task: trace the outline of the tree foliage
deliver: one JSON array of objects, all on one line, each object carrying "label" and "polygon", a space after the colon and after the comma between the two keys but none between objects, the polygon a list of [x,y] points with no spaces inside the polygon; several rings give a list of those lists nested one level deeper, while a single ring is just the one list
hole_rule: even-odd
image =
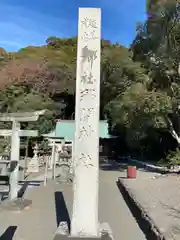
[{"label": "tree foliage", "polygon": [[[154,152],[154,149],[158,149],[160,157],[167,155],[169,150],[175,150],[180,145],[180,49],[180,3],[174,0],[149,0],[147,3],[147,20],[143,23],[138,24],[136,36],[129,49],[118,44],[113,44],[107,40],[101,40],[101,101],[100,112],[101,118],[108,118],[110,123],[112,133],[120,136],[129,148],[129,150],[135,150],[139,153]],[[47,39],[45,45],[40,47],[31,46],[21,49],[15,53],[8,53],[4,49],[0,49],[0,112],[22,111],[29,111],[38,110],[44,108],[48,109],[47,115],[40,120],[39,125],[33,125],[42,131],[50,129],[53,125],[56,118],[63,118],[70,119],[74,114],[74,101],[76,77],[76,63],[77,41],[77,37],[67,38],[59,38],[52,36]]]},{"label": "tree foliage", "polygon": [[[114,125],[124,126],[126,129],[126,140],[132,149],[134,147],[140,150],[149,147],[151,144],[147,145],[147,139],[150,139],[150,131],[153,130],[154,136],[153,136],[155,144],[158,135],[160,145],[163,138],[169,134],[169,142],[173,142],[175,139],[176,144],[169,144],[169,149],[174,148],[180,144],[180,136],[179,138],[180,128],[179,124],[180,120],[180,104],[179,100],[180,86],[180,31],[180,4],[176,1],[149,1],[147,5],[147,22],[138,25],[136,38],[134,40],[131,46],[132,55],[131,60],[133,64],[129,64],[128,67],[137,74],[139,71],[136,69],[141,69],[140,74],[140,78],[136,77],[134,82],[132,75],[129,82],[128,73],[120,81],[123,87],[121,87],[122,91],[117,92],[109,102],[107,106],[110,116]],[[134,63],[138,64],[139,68]],[[132,66],[135,66],[134,70]]]}]

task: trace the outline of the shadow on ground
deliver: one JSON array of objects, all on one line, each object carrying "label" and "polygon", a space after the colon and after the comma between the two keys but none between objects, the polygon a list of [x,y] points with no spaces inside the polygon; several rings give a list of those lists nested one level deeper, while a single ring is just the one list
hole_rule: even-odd
[{"label": "shadow on ground", "polygon": [[[41,182],[42,181],[20,181],[19,184],[21,187],[18,192],[18,198],[22,198],[24,195],[29,185],[30,186],[36,187],[40,186]],[[4,191],[0,191],[1,201],[3,201],[7,199],[9,195],[10,188],[9,184],[6,184],[6,185],[2,183],[0,183],[0,186],[2,186],[6,189]]]},{"label": "shadow on ground", "polygon": [[158,168],[154,168],[150,166],[143,166],[142,164],[133,162],[134,161],[129,160],[128,159],[127,164],[130,165],[136,166],[136,167],[139,171],[150,172],[154,173],[167,174],[168,172],[168,171]]},{"label": "shadow on ground", "polygon": [[18,198],[22,198],[29,184],[28,180],[27,182],[24,183],[18,192]]},{"label": "shadow on ground", "polygon": [[114,160],[110,160],[109,162],[108,158],[106,161],[101,160],[99,164],[101,170],[108,171],[123,171],[127,169],[127,166],[136,166],[136,169],[140,171],[146,172],[157,173],[163,174],[167,174],[168,172],[162,169],[153,168],[149,166],[143,166],[142,164],[138,163],[135,162],[127,159],[128,160],[120,160],[122,159]]},{"label": "shadow on ground", "polygon": [[70,218],[67,208],[64,198],[63,193],[58,191],[56,191],[55,194],[55,199],[56,215],[57,227],[58,227],[60,222],[67,222],[69,230],[70,233]]},{"label": "shadow on ground", "polygon": [[158,174],[158,171],[149,169],[148,168],[137,165],[128,161],[124,162],[120,162],[113,161],[111,162],[106,163],[104,161],[103,163],[101,162],[99,166],[101,170],[108,171],[122,171],[122,172],[127,169],[127,166],[136,166],[136,169],[140,171],[149,172],[157,172]]},{"label": "shadow on ground", "polygon": [[157,235],[157,229],[154,224],[152,228],[151,222],[148,219],[146,214],[137,204],[134,198],[129,195],[129,193],[125,187],[117,181],[116,183],[121,195],[123,196],[123,198],[125,201],[132,214],[136,220],[140,228],[144,234],[147,240],[152,240],[152,239],[156,240],[160,239],[165,240],[164,238],[160,238],[162,237]]},{"label": "shadow on ground", "polygon": [[124,171],[127,167],[128,166],[124,163],[117,164],[116,162],[110,162],[106,163],[100,163],[99,167],[100,167],[101,170],[108,171]]},{"label": "shadow on ground", "polygon": [[0,240],[12,240],[17,228],[17,226],[9,226],[5,231],[0,237]]}]

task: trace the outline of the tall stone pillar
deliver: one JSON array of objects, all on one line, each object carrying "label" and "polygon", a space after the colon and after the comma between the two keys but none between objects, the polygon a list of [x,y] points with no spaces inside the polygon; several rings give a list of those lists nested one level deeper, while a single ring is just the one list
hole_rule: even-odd
[{"label": "tall stone pillar", "polygon": [[93,8],[79,8],[78,35],[77,65],[76,76],[76,95],[75,118],[75,138],[73,142],[73,165],[74,171],[73,191],[74,193],[73,208],[71,223],[71,231],[69,236],[68,226],[67,222],[61,221],[53,239],[54,240],[67,240],[70,238],[73,240],[101,240],[112,240],[113,238],[111,230],[107,223],[103,223],[99,224],[98,217],[98,206],[99,184],[99,118],[100,96],[100,63],[101,31],[101,9]]},{"label": "tall stone pillar", "polygon": [[73,157],[74,165],[74,196],[71,232],[71,236],[80,236],[97,237],[99,233],[98,214],[98,198],[99,176],[99,118],[100,96],[100,63],[101,31],[101,9],[95,8],[80,8],[79,11],[78,34],[77,66],[76,81],[76,101],[75,120],[74,159]]}]

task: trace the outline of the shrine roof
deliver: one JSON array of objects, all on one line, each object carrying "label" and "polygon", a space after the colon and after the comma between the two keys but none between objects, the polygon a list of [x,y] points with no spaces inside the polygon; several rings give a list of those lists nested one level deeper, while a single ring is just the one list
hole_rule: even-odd
[{"label": "shrine roof", "polygon": [[[43,135],[44,136],[50,138],[62,138],[66,140],[67,141],[71,141],[74,139],[75,127],[75,121],[73,120],[59,120],[56,124],[55,130],[47,134]],[[103,120],[99,121],[99,137],[101,138],[108,139],[113,137],[110,135],[109,134],[108,128],[108,123],[106,120]]]}]

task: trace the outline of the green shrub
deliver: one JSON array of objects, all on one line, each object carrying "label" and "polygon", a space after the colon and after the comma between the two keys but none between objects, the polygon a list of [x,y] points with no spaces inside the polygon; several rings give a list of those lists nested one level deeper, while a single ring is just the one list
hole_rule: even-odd
[{"label": "green shrub", "polygon": [[166,157],[166,158],[160,160],[159,163],[161,165],[167,166],[169,168],[174,167],[176,165],[180,165],[180,149],[177,148],[175,151],[170,151]]}]

